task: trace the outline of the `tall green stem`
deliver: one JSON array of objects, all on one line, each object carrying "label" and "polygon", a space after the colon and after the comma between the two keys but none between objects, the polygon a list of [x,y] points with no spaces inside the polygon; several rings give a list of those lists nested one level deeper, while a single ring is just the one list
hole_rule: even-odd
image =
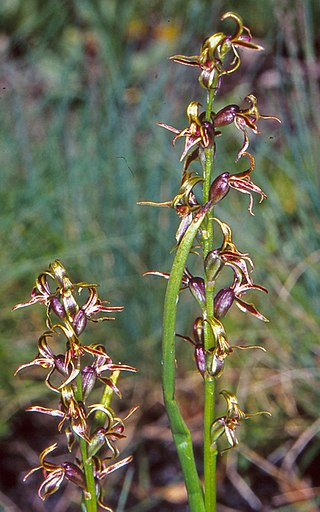
[{"label": "tall green stem", "polygon": [[163,388],[165,405],[169,419],[171,429],[179,457],[188,494],[189,504],[191,512],[205,512],[202,488],[199,480],[194,457],[191,434],[182,417],[175,396],[175,331],[178,299],[182,276],[190,250],[191,250],[194,239],[211,206],[208,203],[196,216],[186,232],[177,249],[169,279],[165,298],[163,322]]},{"label": "tall green stem", "polygon": [[[79,443],[84,473],[86,484],[86,490],[83,494],[83,504],[85,508],[86,512],[97,512],[97,501],[92,461],[88,459],[87,441],[79,436],[76,437]],[[82,402],[82,381],[81,372],[77,377],[77,388],[75,394],[77,400]]]},{"label": "tall green stem", "polygon": [[[215,417],[215,379],[206,372],[204,379],[204,486],[205,512],[216,512],[216,456],[211,447],[210,429]],[[203,201],[205,205],[208,201],[209,197],[209,191],[212,178],[214,155],[214,146],[205,151],[204,179],[203,194]],[[204,259],[213,246],[213,223],[208,215],[205,231],[203,229],[203,245]],[[212,287],[209,289],[206,281],[206,318],[212,317],[214,313],[214,295]],[[213,345],[213,339],[212,332],[207,323],[204,327],[204,347],[206,351],[210,350]],[[214,93],[214,89],[211,89],[208,95],[206,109],[206,120],[210,122]]]}]

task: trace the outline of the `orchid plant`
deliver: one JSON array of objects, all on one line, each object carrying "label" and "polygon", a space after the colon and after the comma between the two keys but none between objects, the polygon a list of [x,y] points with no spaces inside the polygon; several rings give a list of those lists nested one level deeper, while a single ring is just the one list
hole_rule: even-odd
[{"label": "orchid plant", "polygon": [[[70,481],[82,490],[82,511],[87,512],[96,512],[98,507],[113,512],[103,501],[103,480],[111,473],[127,464],[133,459],[130,455],[118,461],[119,453],[118,442],[125,437],[125,422],[137,407],[133,407],[124,418],[119,418],[109,404],[114,393],[121,399],[121,393],[116,382],[121,371],[137,372],[136,368],[122,363],[114,363],[102,344],[83,344],[80,339],[89,321],[96,322],[114,320],[113,316],[106,316],[115,312],[122,311],[124,307],[112,306],[98,298],[97,285],[84,282],[72,283],[62,263],[56,259],[37,279],[28,302],[17,304],[13,309],[15,310],[38,303],[46,307],[46,329],[37,342],[38,353],[32,361],[22,365],[17,369],[16,374],[27,368],[37,366],[46,370],[45,384],[57,395],[59,406],[55,409],[37,405],[28,407],[27,411],[48,415],[59,419],[58,430],[62,434],[60,443],[54,443],[44,449],[39,456],[40,465],[30,470],[23,480],[27,480],[36,471],[41,470],[44,478],[38,490],[38,495],[43,501],[58,490],[64,480]],[[52,460],[53,452],[58,449],[70,452],[64,463],[56,463]],[[90,403],[90,394],[100,381],[102,385],[101,400],[97,403]],[[63,346],[63,351],[57,354],[52,350],[54,345]],[[85,294],[85,299],[81,300],[80,294]],[[97,318],[98,313],[105,315]]]},{"label": "orchid plant", "polygon": [[[163,382],[164,400],[174,440],[180,460],[191,512],[216,512],[216,459],[219,452],[223,453],[237,445],[236,431],[243,421],[257,414],[269,414],[266,410],[247,414],[242,411],[233,392],[223,389],[220,393],[226,401],[227,410],[224,416],[216,418],[215,412],[216,392],[216,381],[222,374],[226,361],[235,349],[264,348],[257,346],[231,346],[222,321],[234,303],[244,312],[249,313],[261,321],[268,321],[254,305],[244,300],[243,296],[249,291],[267,292],[266,288],[254,283],[252,276],[254,265],[248,253],[238,249],[233,240],[231,226],[214,215],[214,208],[233,189],[249,196],[249,213],[253,215],[254,192],[258,195],[260,204],[267,197],[260,187],[252,181],[251,177],[255,167],[255,158],[249,150],[250,143],[249,132],[259,134],[258,123],[261,119],[281,122],[277,117],[262,115],[259,109],[257,99],[253,94],[248,94],[243,105],[231,104],[214,113],[213,106],[216,95],[220,92],[224,79],[239,68],[241,61],[239,47],[258,52],[264,48],[253,42],[251,33],[238,14],[228,12],[222,16],[221,21],[231,21],[236,25],[233,33],[218,32],[205,39],[201,46],[199,55],[192,56],[176,55],[170,58],[175,62],[196,68],[200,70],[199,82],[206,92],[206,105],[203,110],[200,101],[191,101],[187,108],[188,125],[181,130],[161,122],[160,126],[174,133],[173,144],[180,138],[185,138],[185,143],[180,160],[182,164],[182,175],[179,190],[172,200],[161,202],[144,201],[139,204],[171,208],[176,212],[180,220],[176,233],[175,255],[170,273],[150,270],[145,274],[161,276],[168,280],[164,305],[163,326]],[[175,340],[177,336],[193,344],[196,366],[204,383],[204,477],[202,486],[193,451],[192,436],[182,415],[175,394],[176,362]],[[242,146],[235,150],[237,164],[248,158],[249,165],[246,171],[219,171],[214,179],[213,172],[217,147],[216,138],[222,135],[223,128],[232,123],[243,135]],[[187,287],[198,304],[198,312],[193,323],[193,338],[176,333],[176,319],[180,292]],[[193,276],[188,267],[188,259],[191,254],[202,259],[202,276]],[[219,279],[227,266],[233,270],[233,280],[228,287],[219,287]],[[214,225],[221,232],[223,243],[218,247],[214,233]],[[189,167],[197,160],[201,161],[202,175],[196,172]],[[202,186],[202,193],[194,190]]]}]

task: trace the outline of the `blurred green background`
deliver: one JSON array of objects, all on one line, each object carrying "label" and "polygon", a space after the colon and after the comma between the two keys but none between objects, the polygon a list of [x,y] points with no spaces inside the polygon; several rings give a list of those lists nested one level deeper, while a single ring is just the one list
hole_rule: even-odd
[{"label": "blurred green background", "polygon": [[[269,297],[255,297],[256,306],[271,320],[267,325],[234,310],[225,323],[232,343],[261,343],[269,353],[235,353],[221,381],[221,386],[236,390],[245,410],[269,409],[273,415],[271,419],[258,418],[241,428],[239,450],[220,462],[220,510],[256,510],[307,511],[317,510],[320,483],[319,424],[320,395],[319,390],[319,221],[320,201],[319,190],[320,62],[316,59],[320,44],[319,26],[320,6],[316,0],[242,1],[172,0],[168,1],[58,0],[0,0],[0,63],[1,245],[0,432],[4,446],[11,442],[26,443],[15,435],[22,408],[50,396],[39,381],[33,382],[24,375],[13,379],[15,368],[35,356],[37,340],[45,325],[42,307],[38,306],[12,313],[10,308],[28,298],[36,277],[57,257],[62,260],[74,281],[100,282],[100,296],[126,308],[115,322],[92,328],[95,343],[106,339],[113,358],[139,367],[140,374],[124,383],[133,399],[141,403],[141,422],[150,437],[150,428],[166,422],[161,403],[161,317],[165,283],[154,277],[141,277],[149,269],[169,271],[178,220],[173,211],[135,205],[140,200],[158,201],[171,199],[179,187],[181,142],[173,150],[170,134],[156,125],[159,121],[182,128],[186,126],[185,106],[192,100],[205,102],[204,91],[198,86],[196,70],[167,61],[170,54],[197,54],[203,38],[223,28],[219,17],[228,10],[236,10],[266,51],[262,53],[242,52],[242,68],[226,79],[216,102],[216,111],[229,103],[241,104],[246,94],[255,93],[263,114],[280,116],[282,125],[266,120],[258,123],[262,133],[250,139],[256,162],[254,181],[268,194],[268,200],[254,208],[255,218],[247,213],[247,198],[232,192],[215,213],[231,225],[238,248],[250,254],[255,262],[255,281],[269,288]],[[116,510],[128,510],[187,510],[184,502],[174,504],[165,491],[156,493],[152,467],[141,434],[133,433],[132,442],[138,456],[136,486],[141,490],[130,503],[131,487]],[[192,348],[178,340],[178,387],[187,402],[201,403],[201,382],[193,367]],[[22,466],[14,489],[3,477],[0,504],[4,510],[50,510],[60,512],[73,509],[35,503],[23,508],[21,476],[28,468],[29,459]],[[217,172],[236,170],[234,159],[242,141],[234,128],[229,126],[218,140]],[[196,311],[190,297],[184,293],[178,331],[189,335]],[[230,489],[238,496],[235,504],[228,503]],[[198,417],[185,402],[187,416]],[[169,452],[172,448],[169,436],[166,440]]]}]

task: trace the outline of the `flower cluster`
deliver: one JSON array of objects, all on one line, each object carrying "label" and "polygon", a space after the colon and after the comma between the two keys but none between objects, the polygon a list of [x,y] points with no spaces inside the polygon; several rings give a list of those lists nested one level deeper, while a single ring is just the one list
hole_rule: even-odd
[{"label": "flower cluster", "polygon": [[[58,431],[65,434],[69,452],[76,454],[76,462],[65,461],[61,465],[48,461],[48,456],[58,447],[57,442],[44,449],[40,455],[40,466],[33,469],[26,475],[25,479],[38,470],[43,470],[44,480],[38,490],[39,497],[43,500],[58,490],[65,479],[74,483],[82,490],[84,502],[94,499],[104,510],[112,510],[103,503],[101,481],[110,473],[130,462],[132,457],[127,457],[119,461],[113,462],[119,455],[117,441],[125,437],[125,427],[124,422],[137,408],[132,408],[124,419],[117,417],[110,405],[112,393],[122,396],[117,385],[117,379],[121,371],[137,372],[136,368],[128,365],[113,362],[102,344],[83,345],[79,339],[89,321],[97,322],[115,319],[109,315],[124,308],[111,306],[99,298],[96,285],[83,282],[72,283],[62,263],[57,260],[50,265],[48,270],[38,276],[29,301],[15,305],[14,310],[38,303],[43,304],[46,308],[46,319],[47,329],[38,339],[38,353],[32,361],[22,365],[17,369],[16,374],[27,368],[38,366],[48,371],[44,383],[59,396],[59,404],[57,409],[40,406],[29,407],[27,411],[36,412],[59,418]],[[101,403],[88,404],[88,399],[98,380],[104,385]],[[64,350],[57,354],[52,350],[55,345],[63,346]],[[81,302],[76,296],[84,292],[86,296]],[[93,490],[88,483],[88,477],[91,473]],[[82,461],[79,462],[77,451],[80,447]],[[96,318],[99,313],[105,315]]]},{"label": "flower cluster", "polygon": [[[233,189],[249,196],[249,213],[253,216],[253,193],[258,194],[261,203],[267,196],[259,186],[252,181],[251,177],[255,167],[255,159],[249,150],[250,144],[249,133],[259,134],[258,124],[260,120],[280,121],[276,116],[261,115],[256,98],[252,93],[245,97],[244,106],[232,104],[220,109],[216,114],[212,109],[212,103],[222,84],[223,78],[237,70],[241,61],[238,49],[242,47],[251,50],[263,50],[261,46],[252,42],[251,33],[236,13],[228,12],[221,19],[234,21],[236,26],[234,34],[216,33],[207,38],[202,44],[199,55],[193,56],[176,55],[170,58],[177,63],[200,68],[199,82],[207,92],[207,108],[203,110],[200,101],[191,101],[187,108],[188,125],[181,130],[160,122],[160,126],[174,133],[173,144],[180,138],[186,139],[180,159],[183,163],[181,183],[178,193],[172,200],[161,202],[144,201],[139,204],[173,208],[181,219],[176,235],[176,250],[182,247],[188,238],[192,226],[201,215],[203,219],[195,237],[198,244],[192,246],[190,251],[203,258],[203,276],[193,276],[186,266],[181,276],[180,291],[188,288],[201,309],[201,316],[197,316],[193,323],[193,337],[177,335],[193,344],[197,369],[205,381],[220,376],[224,369],[226,361],[235,348],[264,348],[257,346],[231,346],[222,321],[234,303],[242,312],[249,313],[258,319],[267,322],[267,318],[251,303],[243,298],[248,292],[257,291],[268,293],[266,287],[254,283],[252,276],[254,265],[249,254],[238,249],[234,243],[230,226],[218,218],[214,217],[212,211],[227,195]],[[248,158],[250,164],[246,170],[226,170],[218,172],[216,178],[208,182],[208,169],[212,169],[216,154],[216,138],[223,135],[223,128],[231,123],[244,135],[241,147],[235,150],[237,166]],[[212,444],[214,445],[224,433],[231,448],[238,443],[234,431],[242,420],[253,415],[243,413],[239,407],[236,396],[226,390],[221,393],[227,401],[227,414],[212,423]],[[222,242],[221,246],[215,246],[213,236],[209,248],[207,242],[210,231],[210,225],[214,220],[221,230]],[[219,287],[219,279],[226,267],[232,268],[233,278],[228,286]],[[169,273],[158,271],[149,271],[144,275],[158,275],[170,280],[173,270]],[[189,167],[198,159],[203,169],[202,177]],[[195,193],[195,186],[203,186],[201,202],[201,191]],[[213,299],[212,309],[209,306],[209,294]],[[211,342],[211,347],[205,340],[206,335]]]}]

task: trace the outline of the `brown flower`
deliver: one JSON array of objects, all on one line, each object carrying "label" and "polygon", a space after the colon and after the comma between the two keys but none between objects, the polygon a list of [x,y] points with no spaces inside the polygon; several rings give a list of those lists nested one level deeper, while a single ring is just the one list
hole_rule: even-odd
[{"label": "brown flower", "polygon": [[[262,46],[252,43],[252,37],[249,29],[244,26],[240,16],[232,12],[227,12],[221,18],[222,21],[229,19],[233,19],[236,23],[236,29],[234,34],[230,35],[220,32],[214,34],[203,41],[199,55],[195,56],[175,55],[170,58],[176,62],[190,66],[195,66],[201,68],[201,73],[199,79],[200,84],[207,89],[219,88],[220,76],[234,72],[240,66],[240,57],[238,53],[238,47],[243,47],[254,50],[263,50]],[[226,65],[224,62],[226,55],[231,51],[231,56]]]},{"label": "brown flower", "polygon": [[250,129],[256,134],[260,133],[257,126],[257,122],[261,119],[271,119],[281,123],[281,121],[278,117],[262,115],[259,111],[257,104],[257,98],[253,94],[246,96],[245,100],[249,105],[248,109],[242,109],[237,105],[229,105],[221,109],[218,113],[214,115],[214,127],[222,127],[234,123],[237,128],[243,132],[244,136],[243,144],[238,153],[238,159],[242,157],[249,145],[248,129]]}]

